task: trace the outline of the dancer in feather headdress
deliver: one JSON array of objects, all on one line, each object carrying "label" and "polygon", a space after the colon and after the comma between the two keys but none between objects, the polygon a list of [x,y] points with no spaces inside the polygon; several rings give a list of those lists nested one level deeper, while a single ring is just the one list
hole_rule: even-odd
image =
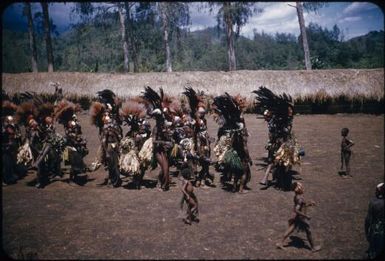
[{"label": "dancer in feather headdress", "polygon": [[220,168],[223,172],[222,182],[229,181],[234,174],[233,192],[239,188],[239,192],[243,193],[244,186],[246,182],[246,174],[251,163],[251,160],[248,152],[247,145],[244,140],[245,136],[245,126],[244,121],[241,116],[241,110],[234,99],[227,92],[225,94],[214,98],[214,110],[218,113],[221,118],[221,125],[218,131],[218,142],[214,149],[215,154],[218,157]]},{"label": "dancer in feather headdress", "polygon": [[268,122],[269,136],[269,141],[266,147],[268,151],[268,166],[264,176],[260,183],[264,189],[268,187],[268,178],[271,168],[275,166],[273,178],[279,188],[285,188],[289,189],[291,182],[288,172],[292,165],[300,163],[301,150],[291,130],[292,127],[294,102],[291,96],[284,93],[281,95],[277,95],[265,87],[261,86],[258,90],[252,92],[257,95],[257,107],[265,111],[263,113],[266,121]]},{"label": "dancer in feather headdress", "polygon": [[[45,100],[39,95],[34,92],[24,92],[20,93],[16,93],[12,99],[16,104],[19,104],[16,114],[17,119],[20,124],[24,125],[25,129],[25,140],[18,153],[17,159],[17,163],[28,167],[38,156],[43,147],[43,132],[39,125],[38,120],[38,108],[43,108],[43,104],[48,101]],[[40,123],[43,121],[40,119]]]},{"label": "dancer in feather headdress", "polygon": [[25,127],[25,139],[21,147],[18,152],[17,157],[17,163],[28,167],[38,155],[38,154],[42,147],[42,144],[38,128],[38,124],[36,120],[37,111],[36,107],[32,101],[26,101],[19,105],[16,112],[16,117],[18,122]]},{"label": "dancer in feather headdress", "polygon": [[198,155],[196,153],[196,149],[194,145],[194,132],[193,128],[194,126],[190,118],[187,114],[186,107],[183,107],[181,103],[178,99],[174,99],[170,105],[170,111],[173,116],[172,133],[172,138],[174,146],[171,151],[169,159],[170,161],[170,166],[174,166],[178,169],[179,173],[190,173],[190,178],[194,177],[196,182],[197,178],[195,174],[196,172],[196,165],[199,159]]},{"label": "dancer in feather headdress", "polygon": [[17,117],[21,123],[23,123],[26,129],[26,139],[24,145],[19,149],[17,163],[27,166],[31,160],[31,153],[35,160],[32,167],[37,168],[37,182],[36,187],[41,188],[45,186],[49,180],[49,175],[56,176],[62,176],[60,167],[61,157],[65,144],[65,139],[61,135],[56,133],[53,123],[53,116],[54,106],[44,98],[34,92],[25,92],[21,93],[18,93],[13,96],[13,101],[18,104],[20,104],[17,113]]},{"label": "dancer in feather headdress", "polygon": [[17,109],[17,106],[9,100],[4,100],[6,101],[2,101],[2,109],[1,113],[2,127],[2,169],[3,173],[2,177],[3,183],[7,185],[16,183],[17,179],[18,179],[16,162],[17,158],[17,152],[21,144],[21,135],[20,130],[15,120],[14,116]]},{"label": "dancer in feather headdress", "polygon": [[[99,131],[99,138],[101,142],[102,140],[103,120],[105,117],[111,119],[112,123],[114,123],[120,132],[120,136],[123,136],[123,132],[121,126],[122,122],[119,113],[119,108],[121,107],[121,103],[120,98],[116,97],[115,93],[108,89],[97,92],[97,98],[98,100],[92,103],[90,111],[91,116],[92,124],[98,127]],[[100,145],[97,152],[97,156],[95,160],[91,165],[89,170],[93,171],[97,170],[102,164],[106,167],[105,152],[103,146]],[[108,182],[108,178],[106,178],[104,183]]]},{"label": "dancer in feather headdress", "polygon": [[120,127],[122,123],[122,121],[119,114],[119,110],[121,107],[122,103],[120,99],[116,96],[114,92],[108,89],[107,89],[97,92],[99,102],[105,105],[107,111],[112,120],[112,121],[116,121],[117,125]]},{"label": "dancer in feather headdress", "polygon": [[141,184],[145,171],[148,166],[147,162],[142,164],[138,155],[146,140],[150,139],[150,127],[148,123],[145,119],[146,113],[146,109],[144,104],[138,101],[138,99],[129,99],[123,104],[121,114],[125,123],[129,129],[125,136],[120,143],[120,153],[119,164],[121,173],[125,175],[132,174],[133,176],[135,187],[140,190]]},{"label": "dancer in feather headdress", "polygon": [[194,123],[193,125],[194,137],[194,148],[197,153],[199,157],[199,163],[201,166],[201,170],[197,178],[196,185],[198,186],[207,184],[209,185],[214,181],[214,176],[209,173],[210,157],[211,152],[210,147],[210,138],[208,134],[207,127],[207,122],[205,118],[206,111],[206,107],[203,98],[204,94],[202,90],[202,92],[196,91],[190,87],[186,87],[183,94],[187,96],[189,102],[190,112],[190,116]]},{"label": "dancer in feather headdress", "polygon": [[163,191],[169,190],[170,179],[169,174],[169,161],[168,154],[171,150],[173,146],[170,130],[169,128],[173,123],[166,119],[170,117],[168,105],[170,104],[165,99],[164,93],[162,88],[160,88],[160,95],[156,92],[150,87],[146,87],[141,97],[146,101],[147,113],[156,120],[156,124],[154,127],[152,132],[153,150],[155,158],[161,169],[158,178],[158,184]]},{"label": "dancer in feather headdress", "polygon": [[237,95],[233,97],[235,103],[241,112],[240,118],[244,126],[244,127],[241,132],[243,137],[242,140],[243,140],[245,153],[247,156],[245,160],[246,160],[244,164],[245,178],[244,188],[249,189],[247,185],[247,183],[249,183],[251,179],[251,173],[250,166],[252,165],[252,161],[250,156],[249,153],[247,144],[249,135],[244,117],[244,111],[247,105],[246,98],[241,96],[240,94]]},{"label": "dancer in feather headdress", "polygon": [[79,105],[73,103],[63,99],[57,103],[55,110],[55,117],[58,122],[63,125],[65,132],[67,144],[66,149],[64,155],[65,161],[68,160],[71,166],[70,173],[70,181],[75,181],[77,175],[86,171],[86,166],[83,160],[84,157],[88,154],[87,143],[86,139],[82,137],[81,127],[75,114],[81,110]]},{"label": "dancer in feather headdress", "polygon": [[61,168],[60,168],[62,156],[65,147],[66,141],[64,137],[56,132],[54,126],[54,105],[48,102],[40,105],[37,108],[38,113],[36,119],[37,123],[39,124],[40,136],[42,140],[42,148],[38,156],[33,165],[38,169],[37,174],[37,179],[38,181],[36,185],[37,188],[42,188],[49,183],[49,176],[62,176]]},{"label": "dancer in feather headdress", "polygon": [[98,156],[97,161],[91,164],[91,170],[96,170],[103,163],[108,170],[108,176],[106,177],[101,185],[106,185],[110,179],[113,187],[119,187],[121,183],[119,167],[119,144],[122,137],[122,130],[119,124],[120,119],[119,112],[114,110],[118,108],[114,102],[114,108],[110,103],[112,98],[115,98],[114,95],[109,95],[113,92],[106,90],[103,92],[108,94],[100,95],[100,100],[106,103],[94,102],[91,106],[91,115],[92,123],[99,128],[99,138],[101,142],[101,145],[98,150]]}]

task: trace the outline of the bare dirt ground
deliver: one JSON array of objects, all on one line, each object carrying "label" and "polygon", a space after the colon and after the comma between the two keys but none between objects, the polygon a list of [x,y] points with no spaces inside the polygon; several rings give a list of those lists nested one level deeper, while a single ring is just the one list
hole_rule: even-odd
[{"label": "bare dirt ground", "polygon": [[[56,179],[44,189],[36,189],[33,185],[35,173],[31,172],[17,184],[2,188],[3,248],[9,256],[16,258],[24,256],[42,259],[294,259],[300,258],[313,259],[359,259],[364,257],[367,246],[364,231],[364,223],[369,199],[374,195],[375,185],[384,180],[384,116],[355,114],[351,115],[322,115],[296,116],[294,120],[294,132],[306,152],[302,166],[295,169],[302,173],[296,177],[305,185],[305,198],[316,200],[317,206],[309,211],[312,218],[310,222],[316,242],[322,243],[323,247],[321,251],[313,253],[307,249],[308,244],[305,233],[294,233],[290,239],[286,250],[276,249],[275,245],[287,227],[287,221],[292,214],[294,192],[282,192],[273,188],[261,191],[258,184],[263,174],[262,157],[267,156],[264,147],[267,137],[266,123],[254,115],[245,115],[250,134],[249,149],[253,159],[251,189],[247,194],[235,194],[222,189],[219,183],[219,173],[215,174],[216,188],[199,188],[195,190],[200,203],[200,222],[190,226],[183,224],[179,204],[181,193],[177,185],[180,180],[173,178],[175,185],[167,192],[161,192],[154,188],[158,169],[145,175],[146,187],[139,191],[131,189],[129,184],[115,189],[109,186],[98,186],[107,174],[102,168],[88,175],[88,182],[81,186],[67,182],[68,174]],[[342,178],[337,174],[340,163],[340,130],[343,126],[350,128],[350,136],[356,144],[353,148],[352,167],[353,178]],[[97,129],[89,124],[88,114],[79,117],[91,152],[85,159],[88,164],[94,160],[98,144]],[[209,130],[212,137],[216,136],[217,126],[210,117]]]}]

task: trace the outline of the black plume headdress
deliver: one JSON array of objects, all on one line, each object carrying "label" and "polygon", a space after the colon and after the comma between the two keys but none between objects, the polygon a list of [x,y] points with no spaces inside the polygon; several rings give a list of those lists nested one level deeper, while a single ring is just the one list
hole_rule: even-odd
[{"label": "black plume headdress", "polygon": [[[162,97],[155,91],[151,88],[152,87],[147,86],[141,96],[147,103],[146,102],[147,107],[147,111],[158,109],[162,110]],[[160,88],[160,92],[163,97],[163,92],[162,88]]]},{"label": "black plume headdress", "polygon": [[293,100],[291,96],[284,93],[281,95],[277,95],[267,88],[263,86],[261,86],[258,90],[252,91],[258,96],[256,97],[257,101],[257,106],[261,108],[266,109],[272,112],[274,115],[284,117],[288,117],[288,108],[294,106]]},{"label": "black plume headdress", "polygon": [[17,93],[13,96],[12,100],[15,104],[19,104],[19,105],[25,102],[29,102],[32,101],[37,108],[46,102],[47,102],[47,100],[42,98],[40,94],[39,96],[36,92],[30,92],[26,91],[26,92]]},{"label": "black plume headdress", "polygon": [[203,91],[201,92],[197,92],[191,87],[185,87],[185,91],[182,93],[187,96],[189,102],[190,110],[190,115],[191,117],[195,117],[195,114],[198,109],[198,107],[205,107],[202,97],[204,95]]},{"label": "black plume headdress", "polygon": [[106,90],[99,91],[97,92],[98,98],[101,103],[105,104],[109,103],[112,107],[115,103],[115,98],[116,96],[114,92],[108,89],[104,89]]},{"label": "black plume headdress", "polygon": [[8,100],[4,100],[6,101],[2,101],[2,110],[1,112],[2,116],[12,116],[16,113],[17,107],[14,103]]},{"label": "black plume headdress", "polygon": [[1,95],[2,99],[1,97],[2,101],[9,100],[10,100],[9,96],[3,88],[2,91],[2,97]]},{"label": "black plume headdress", "polygon": [[238,123],[242,122],[241,117],[241,109],[237,105],[233,97],[232,97],[226,92],[224,95],[218,96],[214,98],[214,102],[215,110],[220,113],[225,121],[225,125],[230,127],[231,128],[237,128],[237,123]]}]

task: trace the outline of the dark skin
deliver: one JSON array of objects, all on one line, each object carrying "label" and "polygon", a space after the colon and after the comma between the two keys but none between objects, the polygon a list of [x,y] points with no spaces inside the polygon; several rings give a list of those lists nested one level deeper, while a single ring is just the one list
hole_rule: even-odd
[{"label": "dark skin", "polygon": [[353,141],[347,138],[349,130],[345,128],[341,130],[341,136],[343,137],[341,143],[341,171],[342,171],[345,164],[346,169],[346,175],[351,176],[350,171],[350,162],[351,152],[350,148],[354,145]]},{"label": "dark skin", "polygon": [[[315,206],[315,202],[313,201],[306,202],[303,197],[303,188],[296,187],[295,191],[295,195],[294,202],[295,202],[294,211],[295,216],[293,219],[289,220],[289,226],[284,235],[280,243],[277,243],[276,246],[281,249],[284,249],[284,243],[287,238],[292,234],[297,227],[298,226],[298,222],[291,220],[300,220],[300,222],[306,222],[306,220],[310,220],[311,218],[310,216],[305,213],[307,207],[311,206]],[[305,232],[306,232],[307,238],[310,244],[311,250],[314,252],[320,250],[321,248],[319,245],[315,246],[310,228],[307,224],[304,228]]]},{"label": "dark skin", "polygon": [[120,186],[121,181],[120,180],[120,176],[118,172],[118,166],[116,165],[110,165],[113,164],[117,164],[116,160],[114,163],[115,158],[110,158],[110,157],[114,151],[118,151],[119,150],[117,146],[113,148],[112,144],[119,144],[121,137],[119,129],[107,122],[105,122],[105,126],[102,133],[103,133],[102,146],[106,152],[106,161],[110,163],[108,164],[107,164],[109,168],[109,179],[115,179],[110,181],[113,182],[113,186],[116,187]]},{"label": "dark skin", "polygon": [[[210,155],[210,149],[206,150],[205,147],[210,147],[210,145],[208,137],[206,138],[199,136],[198,133],[199,132],[207,129],[207,122],[205,118],[204,117],[204,113],[197,113],[197,117],[195,127],[196,133],[195,131],[196,145],[200,144],[199,145],[199,148],[196,148],[200,156],[208,157],[209,159]],[[209,163],[205,161],[200,161],[200,165],[202,166],[202,169],[199,175],[199,177],[197,182],[197,186],[201,185],[201,181],[208,182],[209,179],[213,179],[209,172]]]},{"label": "dark skin", "polygon": [[182,201],[182,206],[185,201],[188,207],[187,210],[187,214],[186,218],[183,219],[186,224],[191,224],[191,221],[200,221],[197,217],[198,211],[198,204],[197,199],[193,191],[193,187],[192,183],[188,180],[186,179],[182,179],[182,185],[181,190],[183,194]]},{"label": "dark skin", "polygon": [[249,163],[251,166],[252,162],[250,157],[247,146],[247,135],[245,135],[246,129],[243,129],[243,130],[234,134],[233,141],[233,147],[238,153],[242,161],[243,171],[242,175],[241,176],[237,175],[234,175],[234,180],[233,191],[235,192],[237,188],[239,182],[239,191],[240,193],[244,193],[244,188],[249,179],[251,174],[250,171]]},{"label": "dark skin", "polygon": [[159,179],[161,189],[165,191],[169,189],[170,178],[169,175],[169,163],[166,146],[170,145],[165,138],[165,133],[166,129],[163,122],[162,118],[159,116],[157,116],[156,121],[156,125],[153,130],[153,138],[155,157],[161,169],[158,176],[158,181]]}]

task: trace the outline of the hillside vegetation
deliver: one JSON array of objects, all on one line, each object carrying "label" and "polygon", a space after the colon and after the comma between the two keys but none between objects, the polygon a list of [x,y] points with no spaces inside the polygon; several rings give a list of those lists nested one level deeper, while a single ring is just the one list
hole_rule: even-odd
[{"label": "hillside vegetation", "polygon": [[[117,21],[111,18],[102,25],[91,23],[77,25],[70,30],[53,38],[54,67],[56,71],[85,72],[123,72],[123,59],[122,46]],[[362,68],[382,68],[384,64],[384,31],[373,31],[366,35],[343,41],[343,36],[338,27],[329,30],[316,24],[310,24],[307,28],[312,64],[313,69]],[[282,33],[271,35],[255,31],[253,40],[242,36],[238,37],[235,42],[237,69],[244,70],[297,70],[304,69],[302,50],[298,40],[294,35]],[[183,30],[174,33],[170,42],[172,54],[172,65],[174,71],[222,71],[228,70],[226,40],[223,31],[215,28],[209,28],[201,31],[190,32]],[[162,42],[162,34],[158,25],[153,25],[143,22],[138,29],[138,66],[139,72],[160,72],[164,70],[165,58]],[[27,33],[4,30],[2,46],[3,50],[2,59],[3,72],[16,73],[31,71],[28,41]],[[39,71],[46,71],[47,65],[43,35],[37,35],[38,61]]]}]

